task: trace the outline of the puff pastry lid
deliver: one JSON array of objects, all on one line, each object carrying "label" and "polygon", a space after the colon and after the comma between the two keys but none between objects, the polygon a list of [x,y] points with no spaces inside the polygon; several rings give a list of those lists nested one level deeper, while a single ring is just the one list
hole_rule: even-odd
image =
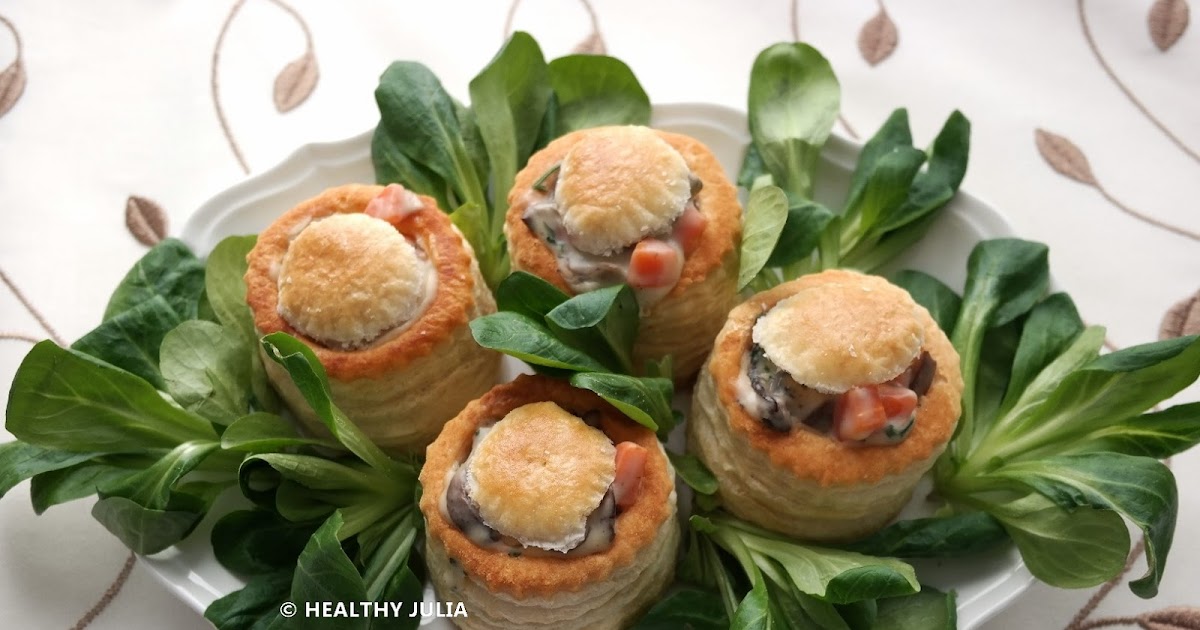
[{"label": "puff pastry lid", "polygon": [[466,482],[467,493],[478,506],[480,517],[489,527],[515,538],[523,545],[564,552],[578,545],[586,536],[586,519],[597,508],[615,477],[615,447],[604,434],[552,402],[537,402],[513,409],[491,429],[475,448],[467,464]]},{"label": "puff pastry lid", "polygon": [[386,221],[361,213],[333,214],[306,225],[292,241],[281,262],[278,281],[280,315],[300,332],[327,345],[351,348],[367,344],[385,332],[403,325],[419,315],[427,300],[433,280],[430,265],[398,230]]},{"label": "puff pastry lid", "polygon": [[610,126],[587,131],[585,137],[571,148],[562,160],[555,191],[564,225],[576,248],[591,254],[605,255],[632,245],[650,235],[665,232],[682,212],[691,194],[689,178],[690,171],[683,157],[653,130],[639,126]]},{"label": "puff pastry lid", "polygon": [[842,271],[831,275],[829,281],[810,286],[779,302],[756,322],[752,332],[753,341],[762,347],[767,357],[800,384],[827,394],[838,394],[857,386],[881,383],[896,377],[910,365],[924,344],[924,329],[918,314],[918,307],[907,292],[879,277]]}]

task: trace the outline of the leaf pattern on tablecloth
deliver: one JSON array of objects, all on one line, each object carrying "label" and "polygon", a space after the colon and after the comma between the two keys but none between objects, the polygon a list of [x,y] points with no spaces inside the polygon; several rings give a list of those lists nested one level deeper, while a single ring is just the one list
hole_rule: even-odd
[{"label": "leaf pattern on tablecloth", "polygon": [[573,52],[578,53],[587,54],[604,55],[607,51],[606,45],[600,31],[596,14],[593,8],[588,0],[580,0],[582,4],[589,16],[591,24],[591,33],[582,41],[574,47]]},{"label": "leaf pattern on tablecloth", "polygon": [[[277,110],[282,114],[290,111],[307,100],[314,90],[319,78],[318,64],[314,51],[313,38],[307,23],[295,9],[281,0],[269,0],[293,18],[305,36],[305,50],[301,56],[286,65],[277,75],[274,81],[273,99]],[[230,26],[244,4],[246,0],[236,0],[222,25],[213,51],[210,75],[210,85],[212,101],[223,133],[239,165],[245,173],[249,174],[250,168],[232,132],[220,100],[219,68],[221,51]]]},{"label": "leaf pattern on tablecloth", "polygon": [[42,340],[37,337],[28,333],[10,332],[5,331],[0,333],[0,340],[19,341],[35,344]]},{"label": "leaf pattern on tablecloth", "polygon": [[318,80],[319,72],[315,55],[310,51],[306,51],[301,57],[287,64],[277,76],[274,83],[274,101],[277,111],[285,113],[293,109],[305,101],[313,91]]},{"label": "leaf pattern on tablecloth", "polygon": [[1160,50],[1165,52],[1175,44],[1183,34],[1189,24],[1189,6],[1185,0],[1156,0],[1149,11],[1147,20],[1151,39]]},{"label": "leaf pattern on tablecloth", "polygon": [[1035,130],[1035,143],[1039,152],[1053,170],[1071,179],[1094,188],[1113,206],[1141,221],[1184,237],[1200,241],[1200,234],[1168,223],[1143,213],[1122,202],[1114,196],[1097,180],[1085,155],[1077,145],[1065,137],[1039,128]]},{"label": "leaf pattern on tablecloth", "polygon": [[1159,339],[1166,339],[1189,335],[1200,334],[1200,289],[1194,294],[1178,302],[1171,307],[1164,316],[1160,326]]},{"label": "leaf pattern on tablecloth", "polygon": [[898,44],[898,29],[880,0],[878,4],[878,13],[864,24],[859,33],[857,45],[861,55],[872,66],[877,65],[891,56]]},{"label": "leaf pattern on tablecloth", "polygon": [[0,117],[4,116],[13,107],[23,94],[27,80],[25,67],[22,56],[23,50],[21,39],[14,25],[6,17],[0,16],[0,21],[11,33],[14,38],[16,49],[16,55],[14,60],[0,72]]},{"label": "leaf pattern on tablecloth", "polygon": [[147,198],[131,194],[127,199],[125,209],[125,221],[128,229],[135,239],[146,246],[151,247],[166,238],[168,222],[166,213],[159,204]]},{"label": "leaf pattern on tablecloth", "polygon": [[1100,618],[1086,621],[1068,627],[1069,630],[1088,630],[1111,627],[1134,627],[1146,630],[1200,630],[1200,608],[1181,606],[1174,606],[1133,616]]},{"label": "leaf pattern on tablecloth", "polygon": [[[1194,161],[1200,164],[1200,154],[1186,144],[1160,120],[1148,108],[1116,74],[1100,50],[1091,31],[1084,5],[1085,0],[1076,0],[1077,13],[1086,42],[1093,56],[1116,86],[1121,90],[1134,106],[1174,144]],[[1186,4],[1184,4],[1185,17],[1180,32],[1186,25]],[[1150,34],[1154,37],[1154,28],[1152,24]]]},{"label": "leaf pattern on tablecloth", "polygon": [[1063,136],[1040,129],[1035,129],[1035,140],[1038,151],[1050,166],[1059,173],[1081,183],[1096,186],[1097,182],[1091,170],[1090,164],[1081,150],[1072,142]]}]

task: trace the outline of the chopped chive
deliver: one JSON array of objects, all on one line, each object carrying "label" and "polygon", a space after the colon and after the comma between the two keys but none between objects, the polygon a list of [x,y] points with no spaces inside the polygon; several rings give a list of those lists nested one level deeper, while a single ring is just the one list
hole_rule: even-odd
[{"label": "chopped chive", "polygon": [[537,179],[532,186],[532,188],[540,192],[547,192],[547,188],[544,184],[546,180],[559,171],[561,167],[561,163],[554,165]]}]

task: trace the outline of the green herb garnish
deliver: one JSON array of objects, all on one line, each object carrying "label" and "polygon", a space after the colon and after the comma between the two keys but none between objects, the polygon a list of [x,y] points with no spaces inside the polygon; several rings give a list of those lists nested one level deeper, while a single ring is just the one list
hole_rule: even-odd
[{"label": "green herb garnish", "polygon": [[1083,587],[1105,582],[1121,570],[1131,545],[1124,518],[1138,526],[1146,536],[1148,573],[1129,585],[1135,594],[1151,598],[1157,591],[1173,536],[1177,509],[1177,490],[1172,472],[1156,459],[1180,453],[1200,441],[1195,421],[1200,404],[1180,405],[1155,414],[1146,412],[1200,377],[1200,338],[1193,336],[1146,344],[1100,355],[1105,330],[1096,326],[1086,328],[1066,294],[1044,295],[1049,283],[1046,246],[1017,239],[995,239],[978,244],[969,258],[966,288],[961,299],[931,277],[912,271],[895,278],[944,323],[960,356],[965,385],[962,416],[956,434],[935,469],[936,491],[959,513],[985,512],[998,521],[1016,543],[1028,567],[1039,579],[1059,587]]},{"label": "green herb garnish", "polygon": [[533,183],[532,188],[537,191],[545,193],[549,189],[543,185],[549,178],[560,171],[561,167],[561,163],[559,163],[554,165],[544,173]]},{"label": "green herb garnish", "polygon": [[625,285],[614,286],[570,297],[546,281],[525,272],[515,272],[501,283],[496,294],[499,312],[473,320],[470,326],[476,341],[482,346],[499,351],[527,362],[538,372],[569,379],[572,385],[595,392],[633,420],[664,435],[675,425],[671,405],[673,384],[670,378],[661,376],[661,366],[654,367],[655,376],[635,377],[631,350],[638,331],[639,311],[632,289]]},{"label": "green herb garnish", "polygon": [[[833,210],[815,201],[813,186],[819,155],[837,117],[840,87],[827,61],[816,50],[804,44],[778,44],[761,52],[752,69],[748,111],[752,141],[744,159],[738,182],[753,191],[746,215],[747,237],[743,243],[739,286],[762,290],[807,273],[835,267],[850,267],[869,272],[876,270],[913,245],[928,230],[938,211],[953,197],[965,173],[969,143],[969,121],[956,111],[950,116],[928,152],[913,148],[906,110],[897,109],[861,150],[844,206]],[[775,191],[771,203],[754,203],[754,190],[775,188],[786,197],[782,211]]]}]

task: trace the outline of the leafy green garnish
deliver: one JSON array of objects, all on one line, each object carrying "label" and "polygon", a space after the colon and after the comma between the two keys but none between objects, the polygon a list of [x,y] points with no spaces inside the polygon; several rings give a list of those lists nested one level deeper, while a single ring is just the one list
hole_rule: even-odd
[{"label": "leafy green garnish", "polygon": [[470,327],[477,343],[527,362],[537,371],[553,376],[568,378],[573,386],[593,391],[633,420],[665,436],[676,423],[671,404],[674,384],[658,365],[646,376],[634,376],[632,350],[638,331],[639,313],[633,291],[626,284],[584,293],[570,298],[545,280],[524,272],[515,272],[499,285],[496,295],[499,312],[470,321]]},{"label": "leafy green garnish", "polygon": [[747,204],[738,281],[738,290],[745,288],[760,272],[774,250],[789,216],[788,202],[783,190],[776,186],[765,185],[752,190]]},{"label": "leafy green garnish", "polygon": [[[914,271],[902,277],[916,299],[938,314],[961,358],[964,382],[963,413],[956,434],[935,468],[936,491],[956,508],[985,512],[998,520],[1017,545],[1034,576],[1055,586],[1082,587],[1104,582],[1121,570],[1130,545],[1124,518],[1140,528],[1146,536],[1147,574],[1129,584],[1134,593],[1147,598],[1156,594],[1173,537],[1178,506],[1176,483],[1171,471],[1153,457],[1168,456],[1195,445],[1200,438],[1195,421],[1197,405],[1183,405],[1155,413],[1144,413],[1200,377],[1200,337],[1186,337],[1139,345],[1101,356],[1104,329],[1084,326],[1070,298],[1063,294],[1045,295],[1049,282],[1046,246],[1016,239],[998,239],[979,243],[970,256],[966,286],[959,309],[945,287]],[[954,532],[952,522],[937,524]],[[958,310],[952,325],[947,315]]]},{"label": "leafy green garnish", "polygon": [[648,613],[637,622],[633,630],[675,630],[679,628],[689,628],[695,630],[726,630],[729,626],[729,622],[720,600],[704,590],[691,587],[682,587],[673,591],[653,606]]},{"label": "leafy green garnish", "polygon": [[[720,511],[703,516],[692,515],[689,549],[681,567],[681,578],[717,590],[725,606],[731,628],[752,628],[789,627],[806,622],[822,627],[870,626],[876,615],[877,599],[910,595],[920,590],[913,568],[898,560],[871,557],[849,551],[806,545],[741,521]],[[736,586],[745,579],[750,583],[749,592],[738,601]],[[732,558],[740,570],[740,575],[729,567],[722,551]]]},{"label": "leafy green garnish", "polygon": [[[913,147],[906,110],[896,110],[861,150],[844,204],[839,210],[831,210],[813,200],[813,185],[819,156],[838,114],[840,87],[827,61],[811,47],[799,43],[773,45],[758,56],[752,69],[748,108],[752,142],[745,155],[737,183],[751,189],[739,285],[759,291],[807,273],[835,267],[850,267],[868,271],[876,270],[919,240],[943,206],[954,196],[965,173],[969,143],[969,122],[959,112],[953,112],[927,152]],[[772,192],[771,205],[756,204],[753,192],[774,185],[783,190],[784,202]]]},{"label": "leafy green garnish", "polygon": [[986,512],[966,512],[945,517],[923,518],[899,521],[865,538],[844,547],[866,555],[908,558],[961,557],[994,548],[1008,541],[1008,536],[1000,522]]},{"label": "leafy green garnish", "polygon": [[165,300],[169,309],[179,321],[196,318],[198,310],[198,302],[205,285],[204,266],[187,247],[183,242],[173,238],[167,238],[160,242],[142,257],[126,275],[110,297],[102,321],[107,321],[157,296]]},{"label": "leafy green garnish", "polygon": [[548,65],[550,83],[555,95],[556,106],[554,131],[556,136],[581,129],[607,125],[649,124],[651,112],[650,100],[631,69],[621,60],[608,56],[588,54],[574,54],[552,60]]},{"label": "leafy green garnish", "polygon": [[780,187],[802,198],[811,199],[817,160],[840,110],[840,87],[829,63],[816,49],[801,43],[790,44],[782,43],[768,47],[757,56],[751,71],[748,102],[749,127],[758,158]]}]

